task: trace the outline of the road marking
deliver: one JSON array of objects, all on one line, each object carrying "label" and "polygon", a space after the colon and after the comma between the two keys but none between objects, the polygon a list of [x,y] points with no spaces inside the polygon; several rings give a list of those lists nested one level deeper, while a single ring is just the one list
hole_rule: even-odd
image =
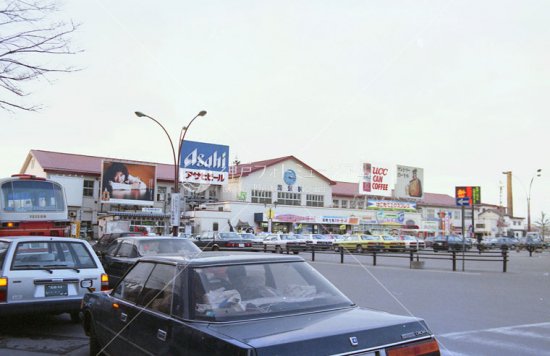
[{"label": "road marking", "polygon": [[548,328],[550,329],[550,322],[546,322],[542,323],[532,324],[527,324],[511,326],[495,328],[483,329],[466,331],[450,333],[436,335],[440,337],[451,338],[458,339],[468,335],[476,333],[485,332],[500,333],[509,335],[511,332],[521,328],[539,327]]},{"label": "road marking", "polygon": [[[369,265],[365,265],[346,263],[342,264],[338,262],[322,262],[317,260],[313,262],[311,261],[307,261],[310,265],[314,266],[317,264],[335,265],[345,267],[352,267],[367,268],[365,267],[376,269],[385,269],[402,270],[404,269],[409,270],[413,270],[405,266],[401,267],[393,266],[383,266],[379,265],[375,266]],[[423,272],[446,273],[457,275],[480,275],[483,274],[479,272],[455,271],[451,271],[428,269],[416,269],[413,271]]]}]

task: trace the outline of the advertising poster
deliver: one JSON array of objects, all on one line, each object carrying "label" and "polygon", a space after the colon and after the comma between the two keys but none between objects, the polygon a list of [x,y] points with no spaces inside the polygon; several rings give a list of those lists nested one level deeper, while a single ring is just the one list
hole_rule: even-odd
[{"label": "advertising poster", "polygon": [[182,145],[181,150],[179,173],[180,182],[187,183],[193,183],[215,185],[226,185],[228,181],[229,163],[229,146],[199,142],[185,140]]},{"label": "advertising poster", "polygon": [[424,177],[423,172],[423,168],[414,167],[399,165],[397,165],[397,173],[395,189],[395,197],[399,198],[416,199],[422,199],[423,197]]},{"label": "advertising poster", "polygon": [[359,194],[365,195],[382,196],[391,196],[393,187],[393,178],[395,175],[390,167],[386,165],[382,165],[369,162],[367,163],[363,163],[362,168],[362,177],[359,186]]},{"label": "advertising poster", "polygon": [[140,163],[136,163],[124,161],[108,161],[104,160],[102,163],[102,179],[100,199],[102,203],[115,204],[138,205],[154,205],[156,181],[156,166]]}]

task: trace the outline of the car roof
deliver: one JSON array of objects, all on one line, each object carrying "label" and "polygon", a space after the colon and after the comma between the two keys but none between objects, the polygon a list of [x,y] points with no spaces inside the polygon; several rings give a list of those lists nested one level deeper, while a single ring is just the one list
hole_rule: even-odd
[{"label": "car roof", "polygon": [[62,241],[81,242],[86,240],[81,239],[68,237],[46,236],[6,236],[0,238],[1,241],[5,241],[9,242],[14,241],[21,241],[25,242],[30,241],[35,242],[58,241]]},{"label": "car roof", "polygon": [[194,267],[199,266],[224,265],[229,264],[267,263],[280,262],[305,262],[302,257],[294,255],[281,255],[250,253],[244,252],[240,253],[228,252],[217,252],[202,252],[199,254],[192,256],[187,256],[177,255],[171,256],[161,255],[163,256],[156,255],[148,256],[140,258],[140,261],[157,262],[162,262],[174,264],[182,264],[189,265]]},{"label": "car roof", "polygon": [[123,236],[116,238],[118,239],[133,240],[141,241],[145,240],[149,241],[158,240],[168,239],[175,240],[188,240],[188,238],[181,237],[167,236],[158,236],[160,235],[154,236],[150,236],[140,235],[138,236]]}]

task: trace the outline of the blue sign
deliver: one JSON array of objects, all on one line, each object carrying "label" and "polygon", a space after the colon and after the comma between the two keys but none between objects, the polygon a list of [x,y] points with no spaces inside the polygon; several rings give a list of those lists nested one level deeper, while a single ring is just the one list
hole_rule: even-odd
[{"label": "blue sign", "polygon": [[180,182],[185,182],[207,184],[222,185],[227,183],[229,168],[229,146],[198,142],[185,140],[182,145],[179,165],[180,171]]},{"label": "blue sign", "polygon": [[464,198],[456,198],[456,205],[459,206],[470,206],[470,198],[466,197],[462,197]]}]

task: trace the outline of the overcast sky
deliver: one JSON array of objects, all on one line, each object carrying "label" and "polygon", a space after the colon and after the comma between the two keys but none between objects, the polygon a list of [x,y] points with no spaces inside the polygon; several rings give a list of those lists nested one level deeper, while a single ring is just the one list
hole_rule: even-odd
[{"label": "overcast sky", "polygon": [[550,33],[548,1],[372,1],[364,0],[166,1],[159,3],[122,0],[114,2],[100,1],[71,1],[62,5],[61,17],[83,24],[73,36],[73,45],[85,51],[75,56],[48,60],[80,67],[82,71],[34,84],[31,99],[46,106],[39,113],[0,113],[4,126],[1,176],[18,172],[29,150],[36,149],[172,164],[170,145],[161,129],[148,119],[133,116],[137,109],[161,121],[175,140],[181,129],[199,110],[208,110],[207,116],[196,120],[188,133],[187,139],[229,145],[231,158],[246,162],[293,155],[335,180],[356,181],[363,161],[424,167],[425,191],[453,195],[455,185],[479,185],[484,203],[506,204],[504,172],[511,169],[514,176],[514,215],[526,217],[526,200],[530,181],[538,167],[543,169],[542,177],[535,179],[532,186],[532,219],[538,220],[541,210],[550,213],[550,175],[548,134],[550,126]]}]

